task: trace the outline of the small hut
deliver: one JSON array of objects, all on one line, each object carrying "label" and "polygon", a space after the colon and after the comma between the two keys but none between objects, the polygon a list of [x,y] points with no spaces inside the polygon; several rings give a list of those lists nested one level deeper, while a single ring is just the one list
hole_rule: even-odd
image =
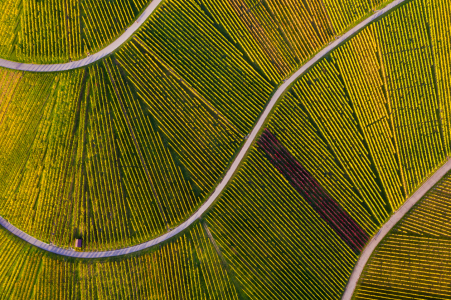
[{"label": "small hut", "polygon": [[81,248],[82,246],[82,239],[78,238],[80,239],[76,239],[75,242],[75,248]]}]

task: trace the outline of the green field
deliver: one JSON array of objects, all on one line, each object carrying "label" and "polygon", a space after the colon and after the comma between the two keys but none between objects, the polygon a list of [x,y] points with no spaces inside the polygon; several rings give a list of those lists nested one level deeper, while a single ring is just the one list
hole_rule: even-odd
[{"label": "green field", "polygon": [[[107,259],[70,259],[40,250],[0,228],[0,299],[340,299],[353,269],[367,242],[416,189],[450,158],[451,148],[449,17],[451,6],[445,0],[410,0],[375,21],[328,54],[297,79],[281,97],[228,186],[203,217],[180,235],[146,251]],[[83,238],[83,251],[113,250],[143,243],[169,232],[195,213],[216,188],[277,88],[316,53],[388,1],[346,0],[264,0],[165,0],[132,37],[111,55],[88,66],[67,72],[37,73],[0,69],[0,215],[19,229],[40,240],[65,249],[73,248],[76,238]],[[149,3],[142,1],[85,0],[19,1],[7,0],[0,3],[5,13],[0,19],[0,57],[24,62],[49,63],[80,59],[109,45]],[[449,299],[447,204],[449,178],[445,178],[388,236],[368,263],[354,298],[359,299]]]},{"label": "green field", "polygon": [[[272,43],[282,59],[288,61],[290,43],[283,32],[267,30],[266,36],[254,34],[246,19],[231,18],[250,33],[234,40],[228,32],[232,27],[215,20],[225,20],[214,13],[220,4],[176,0],[163,2],[137,33],[112,56],[83,69],[60,73],[39,74],[2,70],[1,78],[4,100],[0,102],[0,200],[0,214],[18,228],[45,242],[64,247],[72,247],[74,238],[81,237],[85,240],[83,251],[116,249],[144,242],[166,232],[190,216],[212,191],[249,133],[279,82],[334,36],[330,28],[313,24],[303,32],[289,31],[292,38],[300,39],[322,28],[321,36],[282,69],[276,62],[270,68],[263,60],[265,49],[245,46],[249,43]],[[262,24],[279,22],[287,12],[282,6],[259,5],[258,12],[252,22]],[[342,12],[347,17],[339,21],[342,29],[369,12],[366,1],[356,10]],[[317,19],[318,24],[335,17],[326,17],[325,9]],[[296,12],[297,21],[307,17],[308,10]],[[227,14],[236,15],[235,8],[230,7]]]}]

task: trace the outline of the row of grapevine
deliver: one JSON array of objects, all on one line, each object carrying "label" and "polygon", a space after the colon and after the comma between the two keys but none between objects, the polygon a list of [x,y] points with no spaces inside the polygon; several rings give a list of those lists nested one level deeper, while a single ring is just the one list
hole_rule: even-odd
[{"label": "row of grapevine", "polygon": [[175,240],[150,252],[130,257],[91,261],[87,260],[68,260],[42,251],[13,236],[4,230],[0,228],[0,263],[2,267],[0,273],[0,298],[5,299],[153,299],[208,299],[229,300],[238,299],[238,294],[219,257],[202,226],[198,223],[187,233],[179,237]]},{"label": "row of grapevine", "polygon": [[0,18],[1,37],[0,48],[0,57],[24,62],[45,63],[66,62],[70,60],[77,60],[102,49],[123,33],[143,9],[150,3],[146,0],[116,0],[112,1],[104,0],[99,1],[87,0],[80,1],[70,0],[60,0],[42,1],[26,0],[22,1],[14,0],[9,0],[0,5],[5,14]]},{"label": "row of grapevine", "polygon": [[447,153],[451,153],[451,70],[449,66],[451,65],[451,55],[449,55],[451,48],[451,31],[449,30],[451,21],[449,17],[451,13],[451,2],[444,0],[436,0],[432,1],[424,1],[424,6],[426,21],[426,27],[430,34],[431,44],[433,55],[435,78],[437,85],[437,92],[438,103],[440,110],[440,116],[445,146]]},{"label": "row of grapevine", "polygon": [[346,28],[353,25],[353,23],[357,21],[363,17],[365,13],[372,9],[376,6],[378,1],[370,0],[371,1],[349,0],[344,0],[340,1],[334,0],[323,0],[324,4],[329,16],[331,22],[334,29],[337,33],[343,32]]},{"label": "row of grapevine", "polygon": [[[135,16],[130,1],[124,0],[118,0],[114,2],[105,1],[85,0],[81,5],[85,14],[82,18],[86,26],[86,47],[89,51],[94,52],[110,42],[112,37],[119,36],[122,31],[132,22]],[[98,21],[102,19],[102,23]]]},{"label": "row of grapevine", "polygon": [[21,1],[13,0],[6,0],[8,1],[3,1],[0,5],[2,11],[2,15],[0,17],[0,56],[6,58],[10,57],[10,54],[14,52],[16,48],[17,39],[18,35],[17,33],[17,29],[20,25],[21,21],[20,15],[21,9]]},{"label": "row of grapevine", "polygon": [[76,59],[82,56],[82,36],[80,30],[81,26],[79,17],[80,13],[79,5],[74,1],[67,1],[55,0],[40,2],[27,0],[23,2],[21,21],[21,30],[18,35],[20,45],[16,50],[18,58],[29,59],[36,62],[40,57],[50,62],[55,61],[60,61],[69,58]]},{"label": "row of grapevine", "polygon": [[405,189],[409,195],[442,161],[447,155],[445,144],[444,129],[442,125],[441,110],[433,57],[434,49],[429,33],[427,15],[425,7],[429,1],[420,0],[411,2],[383,19],[377,24],[376,29],[381,59],[383,65],[391,119],[398,146],[399,163],[403,170]]},{"label": "row of grapevine", "polygon": [[125,47],[126,51],[118,52],[118,61],[128,73],[128,77],[138,92],[139,96],[148,106],[150,112],[158,122],[159,128],[168,138],[171,146],[177,153],[197,184],[203,191],[208,192],[228,165],[229,160],[240,146],[243,136],[238,129],[202,96],[184,82],[180,82],[175,75],[167,72],[154,58],[143,54],[135,47]]},{"label": "row of grapevine", "polygon": [[373,254],[364,270],[354,295],[354,299],[449,299],[451,295],[451,245],[450,241],[451,235],[450,219],[451,213],[450,201],[451,197],[451,175],[447,174],[400,222],[384,239]]}]

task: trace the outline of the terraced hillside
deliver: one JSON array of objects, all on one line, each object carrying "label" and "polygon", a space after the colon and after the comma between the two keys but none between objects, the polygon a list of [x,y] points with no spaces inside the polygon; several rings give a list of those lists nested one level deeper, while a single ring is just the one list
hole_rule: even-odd
[{"label": "terraced hillside", "polygon": [[451,174],[449,174],[411,210],[384,239],[373,254],[364,270],[354,295],[354,299],[449,299],[451,295],[450,285],[451,275],[449,270],[451,262],[450,241],[451,228],[450,224]]}]

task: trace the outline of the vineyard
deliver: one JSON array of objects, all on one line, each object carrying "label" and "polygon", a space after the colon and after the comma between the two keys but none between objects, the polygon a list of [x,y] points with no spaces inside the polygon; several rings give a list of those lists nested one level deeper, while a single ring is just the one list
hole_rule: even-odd
[{"label": "vineyard", "polygon": [[[185,219],[195,210],[226,166],[239,143],[238,135],[230,124],[195,97],[188,97],[182,88],[172,90],[171,98],[158,109],[144,104],[133,93],[131,85],[112,59],[106,59],[101,64],[74,72],[41,76],[36,74],[2,71],[5,100],[1,104],[0,140],[3,146],[0,156],[1,166],[1,215],[12,223],[42,240],[66,247],[79,235],[86,240],[84,251],[121,248],[142,242],[162,234]],[[176,86],[175,79],[167,78],[166,84]],[[178,130],[188,123],[185,132]],[[180,107],[171,100],[181,101]],[[202,169],[204,164],[209,164],[209,169]],[[194,108],[198,113],[187,114]],[[158,114],[165,110],[166,115]]]},{"label": "vineyard", "polygon": [[[445,65],[448,58],[436,52],[434,37],[438,30],[432,27],[440,17],[433,13],[441,1],[412,1],[361,31],[349,41],[332,52],[297,80],[280,101],[249,155],[232,182],[206,217],[213,236],[243,289],[253,299],[307,298],[312,299],[340,299],[359,255],[368,240],[424,181],[445,162],[449,155],[446,111],[449,104],[436,89],[447,90],[448,73],[444,72],[440,83],[435,65]],[[405,269],[405,259],[412,259],[418,244],[422,251],[438,251],[446,246],[438,242],[429,250],[427,244],[420,245],[417,240],[403,235],[403,247],[410,255],[395,263],[389,260],[402,248],[387,248],[384,262],[375,264],[374,273],[368,273],[360,299],[373,299],[379,294],[381,299],[408,299],[423,295],[426,299],[447,298],[444,294],[425,293],[435,280],[439,282],[446,272],[446,265],[430,272],[430,277],[424,274],[413,275],[413,269]],[[419,288],[414,293],[404,296],[405,285]],[[435,208],[436,214],[427,215],[433,229],[434,215],[442,215],[441,208]],[[410,282],[401,282],[401,275],[407,271]],[[415,269],[426,268],[427,262],[419,262]],[[398,289],[393,295],[391,282],[396,282]],[[419,217],[415,219],[419,226],[427,216]],[[423,285],[415,283],[416,277],[424,281]],[[439,39],[441,44],[449,44],[444,38]]]},{"label": "vineyard", "polygon": [[[159,38],[168,38],[167,34],[192,33],[202,32],[212,38],[219,33],[237,46],[233,51],[242,51],[245,57],[273,83],[278,83],[311,55],[377,7],[390,1],[370,0],[346,0],[345,2],[334,0],[305,2],[300,0],[283,2],[273,0],[259,2],[244,0],[212,1],[198,0],[165,0],[150,18],[158,24]],[[146,0],[85,0],[79,1],[67,0],[36,1],[32,0],[5,0],[0,5],[4,14],[0,18],[0,58],[22,62],[43,63],[55,63],[75,61],[101,50],[125,32],[151,2]],[[180,27],[175,31],[167,30],[172,26],[178,25],[180,15],[174,14],[175,10],[188,9],[191,18],[184,19],[188,23],[182,32]],[[214,21],[214,34],[208,29]],[[201,26],[201,31],[192,31],[196,26]],[[223,54],[227,55],[231,52],[224,47]]]},{"label": "vineyard", "polygon": [[[278,87],[316,53],[388,1],[374,0],[264,0],[164,0],[129,40],[114,53],[86,67],[64,72],[37,73],[0,69],[0,216],[22,231],[48,244],[72,250],[75,240],[84,242],[78,251],[104,251],[124,248],[157,238],[171,231],[177,236],[143,252],[105,259],[73,259],[44,252],[0,227],[0,299],[340,299],[362,250],[392,214],[451,156],[450,47],[449,18],[451,7],[445,0],[410,0],[370,24],[316,62],[283,93],[254,141],[250,133]],[[25,62],[55,63],[77,60],[104,48],[124,32],[150,3],[140,0],[28,1],[7,0],[0,3],[5,13],[0,19],[0,57]],[[363,274],[354,299],[450,299],[448,268],[449,246],[448,207],[451,179],[448,174],[381,244]],[[245,142],[252,146],[218,198],[210,198]],[[203,216],[183,232],[172,231],[195,213],[208,198],[216,201]]]},{"label": "vineyard", "polygon": [[198,222],[190,231],[164,246],[153,249],[149,252],[130,257],[105,260],[67,260],[36,249],[27,243],[14,237],[4,230],[0,228],[0,263],[2,267],[0,274],[0,299],[118,299],[208,299],[229,300],[238,299],[238,294],[214,247],[211,243],[203,226]]},{"label": "vineyard", "polygon": [[[67,248],[72,247],[74,238],[84,238],[82,251],[110,250],[137,244],[161,235],[179,224],[193,213],[212,191],[254,125],[278,82],[334,36],[326,34],[280,74],[262,67],[259,61],[251,61],[251,57],[263,57],[257,53],[246,52],[244,40],[233,41],[212,12],[221,4],[173,0],[163,2],[135,35],[112,56],[88,67],[64,73],[36,74],[2,70],[2,92],[7,96],[0,104],[1,119],[0,124],[0,215],[17,227],[44,242]],[[275,4],[261,7],[254,22],[278,22],[269,10],[277,11],[278,18],[283,19],[283,8]],[[89,38],[99,47],[120,31],[120,23],[115,21],[116,30],[103,33],[91,26]],[[107,12],[102,3],[82,1],[82,8],[97,16]],[[39,12],[39,5],[44,5],[47,12],[52,7],[43,2],[35,2],[19,7],[30,14]],[[326,20],[325,10],[321,10],[318,21],[326,32],[332,31]],[[368,12],[368,8],[350,13],[345,22],[358,19]],[[60,42],[54,49],[60,51],[67,49],[64,40],[49,36]],[[136,7],[144,7],[144,3],[134,3],[124,16],[131,16]],[[267,36],[280,40],[281,32],[268,31]],[[303,39],[299,32],[291,31],[291,39]],[[38,49],[50,49],[47,37]],[[67,17],[68,27],[78,23]],[[83,15],[84,20],[97,18]],[[41,23],[46,16],[39,13]],[[299,15],[300,20],[308,15]]]},{"label": "vineyard", "polygon": [[0,3],[3,14],[0,18],[0,58],[24,62],[41,63],[52,63],[73,61],[83,58],[100,50],[112,42],[127,29],[150,2],[146,0],[61,0],[38,1],[32,0],[7,0]]},{"label": "vineyard", "polygon": [[449,299],[451,295],[450,285],[451,281],[450,267],[451,263],[450,242],[451,233],[450,220],[451,209],[449,203],[451,192],[451,177],[450,173],[410,211],[381,243],[370,259],[362,275],[354,299]]}]

